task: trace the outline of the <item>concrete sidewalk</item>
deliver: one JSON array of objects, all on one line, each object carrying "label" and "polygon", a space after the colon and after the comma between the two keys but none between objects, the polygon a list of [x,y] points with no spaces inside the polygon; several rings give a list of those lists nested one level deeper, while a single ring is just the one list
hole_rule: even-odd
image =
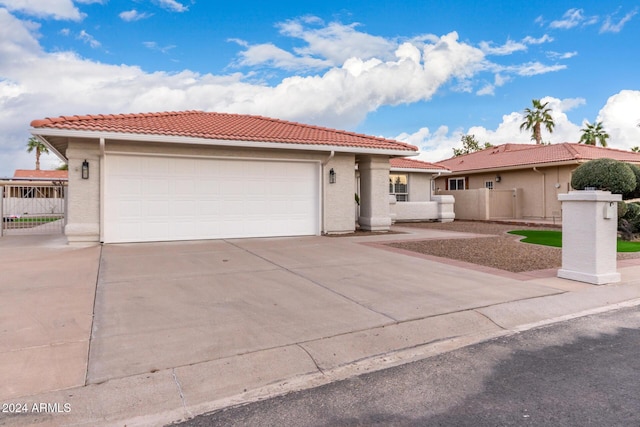
[{"label": "concrete sidewalk", "polygon": [[469,234],[414,228],[396,228],[405,233],[359,237],[310,237],[116,245],[79,249],[63,246],[56,240],[11,237],[0,239],[0,325],[0,402],[25,404],[22,413],[0,413],[0,425],[162,425],[223,407],[325,383],[398,364],[553,321],[619,306],[640,303],[640,264],[638,260],[619,262],[622,284],[595,286],[555,278],[555,270],[523,275],[453,263],[393,249],[378,243],[408,239],[472,238]]}]

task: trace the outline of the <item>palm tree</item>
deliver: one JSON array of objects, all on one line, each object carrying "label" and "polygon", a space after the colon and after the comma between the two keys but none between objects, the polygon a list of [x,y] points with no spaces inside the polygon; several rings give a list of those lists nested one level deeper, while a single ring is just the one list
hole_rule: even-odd
[{"label": "palm tree", "polygon": [[533,109],[527,108],[524,110],[525,114],[525,119],[520,126],[520,132],[524,129],[528,130],[532,130],[532,135],[531,139],[536,141],[536,144],[542,144],[541,129],[541,125],[544,125],[547,130],[552,134],[555,124],[551,115],[551,109],[547,108],[548,102],[542,104],[540,100],[532,99]]},{"label": "palm tree", "polygon": [[607,147],[607,139],[611,136],[607,133],[606,133],[602,125],[602,122],[597,122],[591,125],[587,120],[586,123],[585,128],[581,129],[582,135],[578,143],[584,143],[588,145],[592,145],[596,146],[598,142],[603,147]]},{"label": "palm tree", "polygon": [[36,170],[40,170],[40,155],[43,153],[48,153],[49,151],[47,147],[39,140],[34,137],[30,137],[28,141],[27,146],[27,152],[30,153],[35,150],[36,156]]}]

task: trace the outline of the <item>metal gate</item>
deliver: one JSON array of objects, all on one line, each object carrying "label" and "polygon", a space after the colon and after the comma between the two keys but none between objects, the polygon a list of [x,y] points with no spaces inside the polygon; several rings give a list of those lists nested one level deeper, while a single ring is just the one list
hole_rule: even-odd
[{"label": "metal gate", "polygon": [[66,183],[58,182],[49,184],[40,183],[34,184],[21,183],[17,185],[12,184],[0,186],[0,211],[2,215],[2,226],[0,230],[0,235],[39,234],[59,234],[64,232],[66,207],[65,198],[67,188]]}]

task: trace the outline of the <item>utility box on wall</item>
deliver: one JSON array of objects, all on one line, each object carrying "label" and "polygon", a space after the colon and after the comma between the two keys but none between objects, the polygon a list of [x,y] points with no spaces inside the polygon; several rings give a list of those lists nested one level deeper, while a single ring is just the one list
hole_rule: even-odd
[{"label": "utility box on wall", "polygon": [[618,194],[612,194],[608,191],[572,191],[567,194],[560,194],[558,197],[562,204],[563,217],[562,222],[562,268],[558,270],[557,277],[564,278],[598,285],[619,282],[621,277],[617,270],[617,202],[622,201],[622,196]]}]

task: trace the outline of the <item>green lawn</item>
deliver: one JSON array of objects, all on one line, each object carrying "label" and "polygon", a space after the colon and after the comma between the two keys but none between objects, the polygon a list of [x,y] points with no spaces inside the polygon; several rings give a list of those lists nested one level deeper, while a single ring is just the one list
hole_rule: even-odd
[{"label": "green lawn", "polygon": [[[514,230],[509,232],[511,234],[525,236],[522,242],[556,247],[562,247],[562,233],[558,231],[534,230]],[[617,244],[617,252],[640,252],[640,242],[629,242],[618,239]]]},{"label": "green lawn", "polygon": [[5,222],[26,223],[32,223],[34,222],[39,223],[43,223],[55,221],[60,219],[63,217],[58,216],[54,216],[52,217],[27,217],[13,218],[9,217],[5,218]]}]

